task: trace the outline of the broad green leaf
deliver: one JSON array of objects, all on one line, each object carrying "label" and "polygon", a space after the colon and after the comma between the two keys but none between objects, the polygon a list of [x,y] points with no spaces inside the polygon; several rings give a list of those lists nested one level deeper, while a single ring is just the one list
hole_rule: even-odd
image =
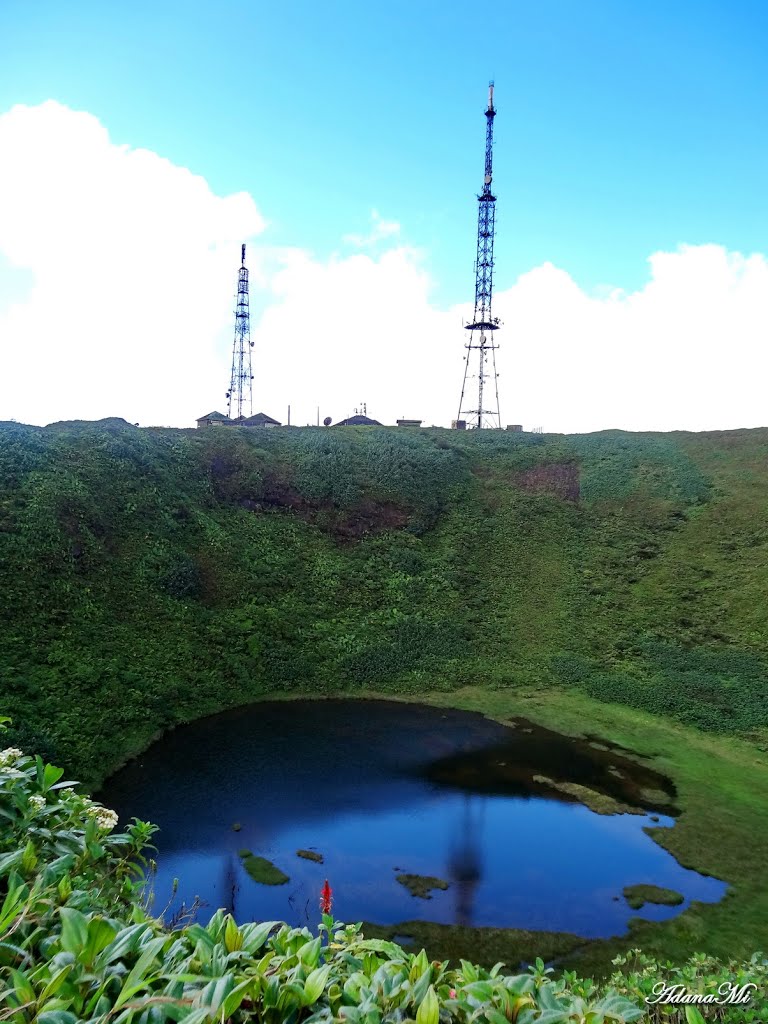
[{"label": "broad green leaf", "polygon": [[225,1020],[232,1016],[249,993],[253,996],[253,989],[257,987],[258,983],[258,979],[246,979],[234,988],[227,996],[222,1006],[222,1015]]},{"label": "broad green leaf", "polygon": [[281,922],[269,921],[271,922],[251,923],[244,925],[241,929],[243,938],[242,949],[252,955],[263,946],[272,930],[278,926]]},{"label": "broad green leaf", "polygon": [[494,991],[493,985],[488,981],[475,981],[463,987],[461,995],[470,996],[480,1002],[485,1002],[491,999]]},{"label": "broad green leaf", "polygon": [[461,959],[460,961],[461,967],[461,971],[466,982],[473,982],[478,980],[479,975],[476,967],[468,961]]},{"label": "broad green leaf", "polygon": [[415,1004],[421,1004],[431,983],[431,970],[427,969],[412,985],[412,998]]},{"label": "broad green leaf", "polygon": [[685,1013],[687,1024],[706,1024],[705,1020],[698,1008],[692,1005],[685,1005]]},{"label": "broad green leaf", "polygon": [[433,986],[430,985],[418,1008],[416,1018],[416,1024],[438,1024],[439,1016],[439,1002]]},{"label": "broad green leaf", "polygon": [[42,1006],[55,995],[73,968],[74,964],[67,964],[53,975],[42,990],[38,1001],[40,1006]]},{"label": "broad green leaf", "polygon": [[57,858],[47,864],[42,873],[43,884],[47,885],[56,883],[68,872],[72,869],[76,859],[74,854],[68,853]]},{"label": "broad green leaf", "polygon": [[21,867],[24,872],[31,872],[37,864],[38,858],[36,848],[32,839],[29,839],[24,848],[21,861]]},{"label": "broad green leaf", "polygon": [[280,991],[280,983],[278,977],[272,976],[268,980],[264,988],[262,997],[264,1008],[269,1009],[276,1006]]},{"label": "broad green leaf", "polygon": [[341,1019],[349,1024],[361,1024],[362,1016],[360,1010],[357,1006],[342,1006],[339,1010],[339,1015]]},{"label": "broad green leaf", "polygon": [[34,988],[29,979],[23,971],[11,968],[10,972],[16,994],[20,1004],[30,1003],[34,1004],[36,1000]]},{"label": "broad green leaf", "polygon": [[99,959],[101,964],[106,965],[124,957],[129,953],[137,950],[140,944],[141,938],[151,929],[147,923],[136,923],[128,926],[120,930],[109,945],[105,949]]},{"label": "broad green leaf", "polygon": [[13,868],[21,864],[23,854],[23,850],[19,849],[14,851],[0,856],[0,876],[7,873]]},{"label": "broad green leaf", "polygon": [[61,948],[65,951],[79,954],[87,942],[88,921],[82,913],[72,908],[65,907],[60,909],[60,915],[62,923]]},{"label": "broad green leaf", "polygon": [[218,1013],[227,996],[233,991],[235,982],[233,973],[213,979],[199,992],[195,1000],[196,1005],[208,1007],[212,1013]]},{"label": "broad green leaf", "polygon": [[115,1001],[114,1009],[118,1010],[134,995],[148,984],[149,980],[145,975],[149,966],[156,958],[158,953],[167,940],[163,935],[150,940],[147,943],[138,960],[124,981],[122,990]]},{"label": "broad green leaf", "polygon": [[[181,1009],[178,1014],[174,1016],[174,1019],[185,1022],[183,1024],[205,1024],[210,1021],[211,1014],[207,1008],[198,1008],[189,1010]],[[166,1014],[170,1015],[166,1007]]]},{"label": "broad green leaf", "polygon": [[205,927],[206,931],[217,941],[221,940],[225,917],[224,911],[219,908],[213,915]]},{"label": "broad green leaf", "polygon": [[256,973],[259,975],[263,975],[270,966],[277,955],[276,953],[270,951],[261,958],[256,965]]},{"label": "broad green leaf", "polygon": [[508,1018],[498,1009],[492,1006],[484,1006],[482,1012],[484,1017],[492,1024],[509,1024]]},{"label": "broad green leaf", "polygon": [[546,1010],[535,1017],[536,1024],[568,1024],[571,1018],[568,1009],[561,1008]]},{"label": "broad green leaf", "polygon": [[410,973],[410,980],[413,982],[429,969],[430,965],[425,951],[422,949],[419,954],[413,957]]},{"label": "broad green leaf", "polygon": [[316,968],[310,973],[305,981],[303,997],[305,1006],[312,1005],[319,997],[324,990],[333,965],[328,964],[324,966]]},{"label": "broad green leaf", "polygon": [[9,880],[9,885],[7,894],[0,909],[0,931],[4,931],[17,916],[20,906],[29,894],[29,890],[26,884],[25,885],[17,875]]},{"label": "broad green leaf", "polygon": [[91,997],[86,1006],[84,1016],[90,1019],[97,1014],[97,1008],[100,1002],[104,997],[104,993],[112,978],[107,977],[102,983],[95,993]]},{"label": "broad green leaf", "polygon": [[43,770],[42,787],[44,791],[49,790],[55,783],[59,781],[64,773],[64,769],[50,764],[46,764]]},{"label": "broad green leaf", "polygon": [[188,928],[186,933],[191,942],[196,944],[201,943],[210,950],[215,944],[215,940],[207,930],[199,924],[193,924]]},{"label": "broad green leaf", "polygon": [[283,1012],[286,1016],[291,1015],[293,1011],[297,1011],[303,1006],[303,986],[296,983],[290,982],[279,985],[279,992],[276,1005],[278,1010]]},{"label": "broad green leaf", "polygon": [[60,1010],[41,1012],[36,1019],[38,1024],[78,1024],[78,1019],[75,1014],[68,1011]]},{"label": "broad green leaf", "polygon": [[537,1001],[540,1008],[546,1011],[558,1011],[562,1014],[563,1006],[550,982],[544,982],[537,993]]},{"label": "broad green leaf", "polygon": [[356,952],[359,950],[377,952],[386,954],[392,959],[401,959],[406,955],[403,949],[395,943],[390,941],[378,939],[367,939],[354,944],[353,951]]},{"label": "broad green leaf", "polygon": [[225,946],[228,952],[233,952],[241,949],[243,944],[243,936],[231,915],[228,914],[225,927],[224,940]]},{"label": "broad green leaf", "polygon": [[88,922],[87,935],[87,940],[82,957],[83,962],[88,965],[92,964],[96,956],[110,944],[116,935],[116,927],[101,917],[94,917]]},{"label": "broad green leaf", "polygon": [[509,1006],[509,1015],[513,1021],[517,1020],[518,1016],[524,1008],[534,1006],[534,1001],[532,995],[523,995],[511,999]]},{"label": "broad green leaf", "polygon": [[592,1008],[606,1016],[613,1016],[623,1021],[630,1022],[643,1016],[645,1011],[625,997],[614,992],[608,994],[602,998]]},{"label": "broad green leaf", "polygon": [[311,941],[306,943],[298,949],[297,954],[300,962],[309,967],[314,967],[317,963],[320,955],[321,947],[321,936],[319,936]]}]

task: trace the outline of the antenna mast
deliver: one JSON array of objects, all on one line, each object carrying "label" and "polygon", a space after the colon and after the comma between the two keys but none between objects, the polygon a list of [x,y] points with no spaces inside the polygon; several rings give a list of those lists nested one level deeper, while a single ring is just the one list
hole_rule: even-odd
[{"label": "antenna mast", "polygon": [[226,395],[228,402],[228,418],[232,418],[239,419],[245,415],[249,416],[253,414],[252,395],[252,385],[251,350],[253,343],[250,338],[249,295],[248,270],[245,264],[245,254],[246,246],[242,243],[241,256],[241,265],[239,269],[232,365],[229,390]]},{"label": "antenna mast", "polygon": [[[485,168],[483,192],[478,196],[479,204],[475,273],[476,277],[474,315],[471,323],[464,326],[470,333],[465,346],[467,351],[458,418],[474,428],[501,427],[495,352],[498,347],[494,340],[494,333],[500,325],[499,317],[492,317],[493,256],[496,198],[492,193],[492,165],[493,125],[496,112],[493,103],[494,83],[489,84],[488,108],[485,112],[486,120]],[[471,378],[478,381],[477,406],[470,408],[474,401],[467,393],[467,383]],[[469,374],[469,369],[475,350],[479,353],[477,376]]]}]

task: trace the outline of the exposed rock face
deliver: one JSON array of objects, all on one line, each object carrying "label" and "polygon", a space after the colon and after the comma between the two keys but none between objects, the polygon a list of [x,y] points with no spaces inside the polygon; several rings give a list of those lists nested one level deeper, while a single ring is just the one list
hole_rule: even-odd
[{"label": "exposed rock face", "polygon": [[568,462],[536,466],[517,475],[514,480],[515,485],[528,492],[538,494],[547,494],[568,501],[578,501],[580,494],[579,465],[574,462]]}]

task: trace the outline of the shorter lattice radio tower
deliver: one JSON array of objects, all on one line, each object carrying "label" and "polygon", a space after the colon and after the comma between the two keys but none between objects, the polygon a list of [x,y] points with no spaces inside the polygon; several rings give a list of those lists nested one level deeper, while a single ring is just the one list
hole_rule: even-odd
[{"label": "shorter lattice radio tower", "polygon": [[[496,197],[492,194],[492,157],[494,117],[496,113],[493,103],[494,86],[492,81],[489,87],[488,107],[485,112],[486,120],[485,168],[483,192],[478,196],[479,203],[475,278],[475,302],[472,322],[464,326],[470,333],[465,346],[467,352],[457,425],[479,428],[501,426],[495,353],[498,346],[493,338],[500,324],[499,318],[492,316],[495,216]],[[471,378],[477,381],[477,399],[468,394],[468,382]],[[478,353],[476,375],[470,372],[474,352]]]},{"label": "shorter lattice radio tower", "polygon": [[228,402],[228,417],[237,419],[253,415],[251,352],[253,344],[250,339],[249,295],[248,270],[245,264],[245,243],[241,251],[241,265],[239,269],[237,300],[235,315],[235,330],[230,385],[226,395]]}]

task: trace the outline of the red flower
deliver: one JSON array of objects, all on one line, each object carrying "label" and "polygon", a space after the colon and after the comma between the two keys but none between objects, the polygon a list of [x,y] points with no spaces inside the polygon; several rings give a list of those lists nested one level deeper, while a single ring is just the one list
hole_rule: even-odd
[{"label": "red flower", "polygon": [[330,914],[332,906],[332,890],[327,879],[326,879],[323,887],[321,891],[320,908],[323,914]]}]

